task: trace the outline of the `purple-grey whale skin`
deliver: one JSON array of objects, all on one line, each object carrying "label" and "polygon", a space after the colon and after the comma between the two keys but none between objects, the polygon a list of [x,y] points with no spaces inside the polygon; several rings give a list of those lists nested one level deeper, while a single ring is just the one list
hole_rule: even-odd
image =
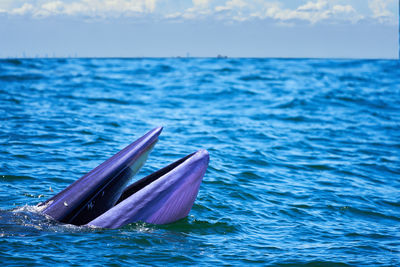
[{"label": "purple-grey whale skin", "polygon": [[121,227],[130,223],[140,221],[155,224],[164,224],[176,221],[187,216],[196,198],[201,183],[209,162],[209,153],[205,150],[200,150],[197,152],[189,155],[146,177],[136,182],[127,188],[118,201],[116,205],[98,217],[88,223],[87,225],[105,228],[116,228]]},{"label": "purple-grey whale skin", "polygon": [[144,163],[149,153],[157,141],[163,127],[159,127],[152,130],[113,156],[91,171],[69,186],[58,194],[38,206],[42,208],[42,212],[60,222],[78,225],[82,225],[86,224],[94,219],[114,206],[120,198],[124,188],[131,178],[140,168]]}]

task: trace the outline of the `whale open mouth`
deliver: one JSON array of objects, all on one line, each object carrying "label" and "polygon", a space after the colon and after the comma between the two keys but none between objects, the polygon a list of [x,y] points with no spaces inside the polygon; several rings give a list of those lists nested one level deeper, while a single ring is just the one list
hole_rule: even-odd
[{"label": "whale open mouth", "polygon": [[156,143],[163,127],[159,127],[152,130],[113,156],[53,197],[38,205],[43,213],[60,222],[77,225],[90,225],[107,228],[117,228],[136,221],[140,221],[157,224],[163,224],[173,222],[187,216],[195,200],[203,177],[208,166],[209,156],[207,150],[200,150],[181,159],[139,180],[126,188],[127,184],[143,165],[152,149]]}]

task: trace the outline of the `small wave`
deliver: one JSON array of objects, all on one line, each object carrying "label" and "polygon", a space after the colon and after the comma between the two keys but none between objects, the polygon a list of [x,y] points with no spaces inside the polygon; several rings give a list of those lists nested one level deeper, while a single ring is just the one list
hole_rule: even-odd
[{"label": "small wave", "polygon": [[156,226],[162,229],[173,231],[177,231],[183,233],[197,233],[202,235],[213,234],[230,234],[238,231],[239,230],[236,226],[222,220],[213,222],[197,219],[192,216],[190,216],[171,224],[169,224],[160,226]]},{"label": "small wave", "polygon": [[234,68],[224,67],[225,68],[218,69],[217,72],[224,74],[229,74],[234,73],[239,71],[239,70]]},{"label": "small wave", "polygon": [[169,65],[161,64],[162,65],[157,65],[152,71],[152,72],[159,73],[166,73],[174,71],[174,68],[173,67]]},{"label": "small wave", "polygon": [[275,101],[279,103],[273,105],[272,107],[276,109],[294,109],[299,108],[308,104],[305,100],[297,98],[290,98],[292,99],[287,99],[280,101]]},{"label": "small wave", "polygon": [[283,260],[285,261],[278,261],[274,263],[278,265],[279,266],[290,266],[309,267],[318,267],[322,266],[331,267],[335,267],[354,266],[351,264],[349,264],[345,262],[334,261],[318,260],[305,261],[301,260],[294,260],[288,261]]},{"label": "small wave", "polygon": [[0,63],[4,62],[5,63],[11,64],[17,66],[19,66],[23,64],[23,61],[18,59],[0,59]]},{"label": "small wave", "polygon": [[305,167],[316,170],[321,171],[325,171],[334,170],[336,169],[328,165],[318,164],[304,164]]},{"label": "small wave", "polygon": [[377,211],[367,210],[359,208],[353,207],[349,207],[344,210],[344,211],[360,216],[361,216],[367,219],[373,220],[380,219],[385,220],[396,221],[397,223],[400,222],[400,217],[398,216],[394,216],[382,213]]},{"label": "small wave", "polygon": [[[34,180],[34,178],[30,176],[18,175],[0,175],[0,180],[4,180],[8,182],[18,181],[27,180]],[[25,156],[24,158],[26,158]]]},{"label": "small wave", "polygon": [[113,98],[86,98],[87,101],[92,102],[102,102],[106,103],[117,104],[127,105],[131,102],[125,100]]},{"label": "small wave", "polygon": [[272,79],[264,76],[256,75],[245,75],[247,76],[243,76],[239,78],[239,80],[246,81],[267,81]]},{"label": "small wave", "polygon": [[14,75],[10,74],[6,75],[2,74],[4,75],[0,75],[0,81],[13,82],[31,81],[35,81],[40,80],[45,78],[45,76],[44,75],[34,74],[30,74]]}]

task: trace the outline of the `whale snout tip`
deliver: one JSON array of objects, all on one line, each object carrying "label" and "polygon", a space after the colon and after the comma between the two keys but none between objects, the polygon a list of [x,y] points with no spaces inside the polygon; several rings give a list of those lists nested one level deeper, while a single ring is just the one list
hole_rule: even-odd
[{"label": "whale snout tip", "polygon": [[152,130],[152,131],[158,135],[162,132],[163,128],[163,126],[159,126],[155,128]]},{"label": "whale snout tip", "polygon": [[209,157],[209,152],[205,149],[201,149],[199,150],[195,153],[201,155],[205,157]]},{"label": "whale snout tip", "polygon": [[202,149],[198,150],[195,154],[196,157],[203,159],[207,161],[208,164],[209,160],[209,152],[205,149]]}]

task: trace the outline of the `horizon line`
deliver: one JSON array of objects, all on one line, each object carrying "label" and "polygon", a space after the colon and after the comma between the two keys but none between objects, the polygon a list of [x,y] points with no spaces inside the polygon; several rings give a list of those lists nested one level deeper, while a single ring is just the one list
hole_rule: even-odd
[{"label": "horizon line", "polygon": [[264,57],[260,56],[252,56],[248,57],[244,56],[232,56],[219,55],[215,56],[54,56],[46,56],[24,57],[0,57],[0,60],[15,60],[40,59],[222,59],[284,59],[319,59],[342,60],[400,60],[400,57],[396,58],[396,57],[342,57],[306,57],[298,56],[300,57],[272,56],[268,56]]}]

